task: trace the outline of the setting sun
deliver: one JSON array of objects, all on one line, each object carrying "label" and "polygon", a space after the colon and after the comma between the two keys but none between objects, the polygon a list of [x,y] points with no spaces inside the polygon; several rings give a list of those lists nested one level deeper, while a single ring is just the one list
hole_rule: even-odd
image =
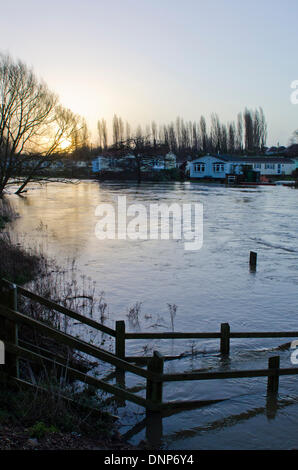
[{"label": "setting sun", "polygon": [[69,149],[67,148],[71,147],[72,143],[70,139],[68,139],[64,138],[63,140],[62,138],[59,144],[59,149],[64,150]]}]

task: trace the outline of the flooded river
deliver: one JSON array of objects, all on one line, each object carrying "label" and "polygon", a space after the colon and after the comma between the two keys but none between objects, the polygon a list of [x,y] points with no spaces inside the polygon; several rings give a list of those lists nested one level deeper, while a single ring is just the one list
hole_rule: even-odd
[{"label": "flooded river", "polygon": [[[22,198],[11,196],[12,201],[21,217],[12,224],[14,231],[37,243],[44,243],[48,254],[60,262],[66,258],[76,258],[80,272],[96,281],[98,289],[105,292],[105,299],[109,307],[108,325],[114,326],[115,320],[125,319],[128,331],[137,328],[129,322],[128,309],[138,302],[142,302],[138,328],[142,331],[219,331],[221,322],[229,322],[232,331],[298,331],[298,256],[297,235],[298,229],[297,190],[284,187],[228,188],[222,186],[193,183],[145,183],[138,186],[131,183],[100,183],[93,181],[86,181],[76,185],[54,183],[41,188],[36,187]],[[226,399],[217,404],[165,417],[162,424],[161,446],[166,449],[282,449],[297,448],[298,394],[298,376],[280,377],[279,397],[275,403],[266,398],[266,378],[233,379],[179,383],[171,382],[164,385],[164,400]],[[204,241],[199,251],[185,251],[183,240],[100,240],[94,235],[97,221],[95,210],[99,203],[109,203],[124,195],[130,203],[143,203],[146,207],[155,202],[202,203],[204,210]],[[154,349],[169,355],[185,354],[181,360],[165,362],[165,372],[180,372],[200,369],[215,370],[266,368],[269,357],[278,353],[273,349],[289,340],[285,339],[233,339],[231,343],[231,358],[223,360],[219,353],[219,340],[129,341],[127,347],[128,355],[151,354]],[[130,404],[117,410],[122,423],[121,430],[124,434],[144,418],[143,409]],[[144,396],[143,381],[127,373],[127,386],[140,388],[140,393]],[[258,252],[258,264],[256,273],[249,271],[248,261],[250,250]],[[131,443],[136,443],[145,438],[146,430],[141,426],[130,434]],[[279,351],[282,367],[291,367],[290,350]],[[168,303],[177,306],[176,318],[171,318]]]}]

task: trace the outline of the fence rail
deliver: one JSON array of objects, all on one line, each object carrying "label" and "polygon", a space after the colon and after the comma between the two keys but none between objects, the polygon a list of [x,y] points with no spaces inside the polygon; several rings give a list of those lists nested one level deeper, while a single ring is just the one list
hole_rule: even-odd
[{"label": "fence rail", "polygon": [[[135,333],[125,332],[125,321],[117,321],[115,330],[51,301],[2,279],[1,285],[0,314],[0,339],[4,341],[7,354],[7,361],[4,367],[6,372],[12,377],[19,379],[19,359],[24,358],[30,361],[54,364],[59,367],[67,368],[69,376],[112,394],[119,399],[131,401],[145,408],[149,411],[160,411],[172,407],[183,408],[191,405],[195,407],[202,405],[206,401],[163,402],[163,384],[167,382],[246,378],[253,377],[268,377],[267,390],[271,393],[277,393],[280,376],[298,374],[298,368],[279,368],[279,356],[269,358],[268,368],[263,369],[210,372],[196,372],[172,374],[164,374],[164,358],[156,350],[151,358],[144,358],[147,364],[147,370],[131,363],[135,361],[139,363],[141,358],[126,357],[125,350],[126,340],[135,339],[220,339],[220,351],[224,356],[230,353],[230,338],[278,338],[287,337],[298,338],[298,332],[231,332],[228,323],[222,323],[219,332],[195,332],[191,333],[181,332]],[[42,348],[37,351],[36,346],[29,350],[30,344],[19,340],[18,332],[20,324],[24,324],[37,330],[46,336],[52,338],[58,343],[87,354],[115,367],[118,374],[117,385],[113,385],[66,365],[66,361],[60,357],[56,358],[51,352],[48,356],[46,349]],[[32,318],[18,311],[18,295],[22,295],[96,329],[115,338],[115,354],[109,352]],[[129,372],[146,379],[146,399],[125,389],[125,372]]]},{"label": "fence rail", "polygon": [[[42,305],[56,311],[68,316],[82,323],[92,327],[97,330],[105,333],[114,337],[116,336],[116,331],[108,327],[76,312],[72,310],[58,304],[54,302],[29,291],[25,289],[20,286],[16,286],[18,294],[37,302]],[[9,288],[13,284],[8,281],[2,279],[2,284]]]}]

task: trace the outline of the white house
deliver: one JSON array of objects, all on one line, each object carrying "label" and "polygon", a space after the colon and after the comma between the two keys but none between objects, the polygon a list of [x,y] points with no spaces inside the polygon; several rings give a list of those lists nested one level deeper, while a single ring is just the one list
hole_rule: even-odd
[{"label": "white house", "polygon": [[221,155],[206,155],[190,162],[189,161],[190,177],[193,178],[210,178],[225,179],[226,175],[231,174],[242,175],[242,169],[245,164],[251,166],[254,171],[260,172],[261,175],[291,175],[295,167],[294,161],[288,158],[280,157],[269,157],[257,156],[253,157]]}]

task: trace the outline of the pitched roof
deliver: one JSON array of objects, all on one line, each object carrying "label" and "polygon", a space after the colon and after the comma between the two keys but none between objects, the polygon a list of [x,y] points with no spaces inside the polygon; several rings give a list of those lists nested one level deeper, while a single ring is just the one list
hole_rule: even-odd
[{"label": "pitched roof", "polygon": [[292,164],[294,163],[292,159],[284,157],[272,156],[245,156],[225,155],[205,155],[194,160],[190,163],[200,162],[201,158],[208,156],[215,158],[224,162],[232,162],[245,164],[258,163],[285,163]]}]

